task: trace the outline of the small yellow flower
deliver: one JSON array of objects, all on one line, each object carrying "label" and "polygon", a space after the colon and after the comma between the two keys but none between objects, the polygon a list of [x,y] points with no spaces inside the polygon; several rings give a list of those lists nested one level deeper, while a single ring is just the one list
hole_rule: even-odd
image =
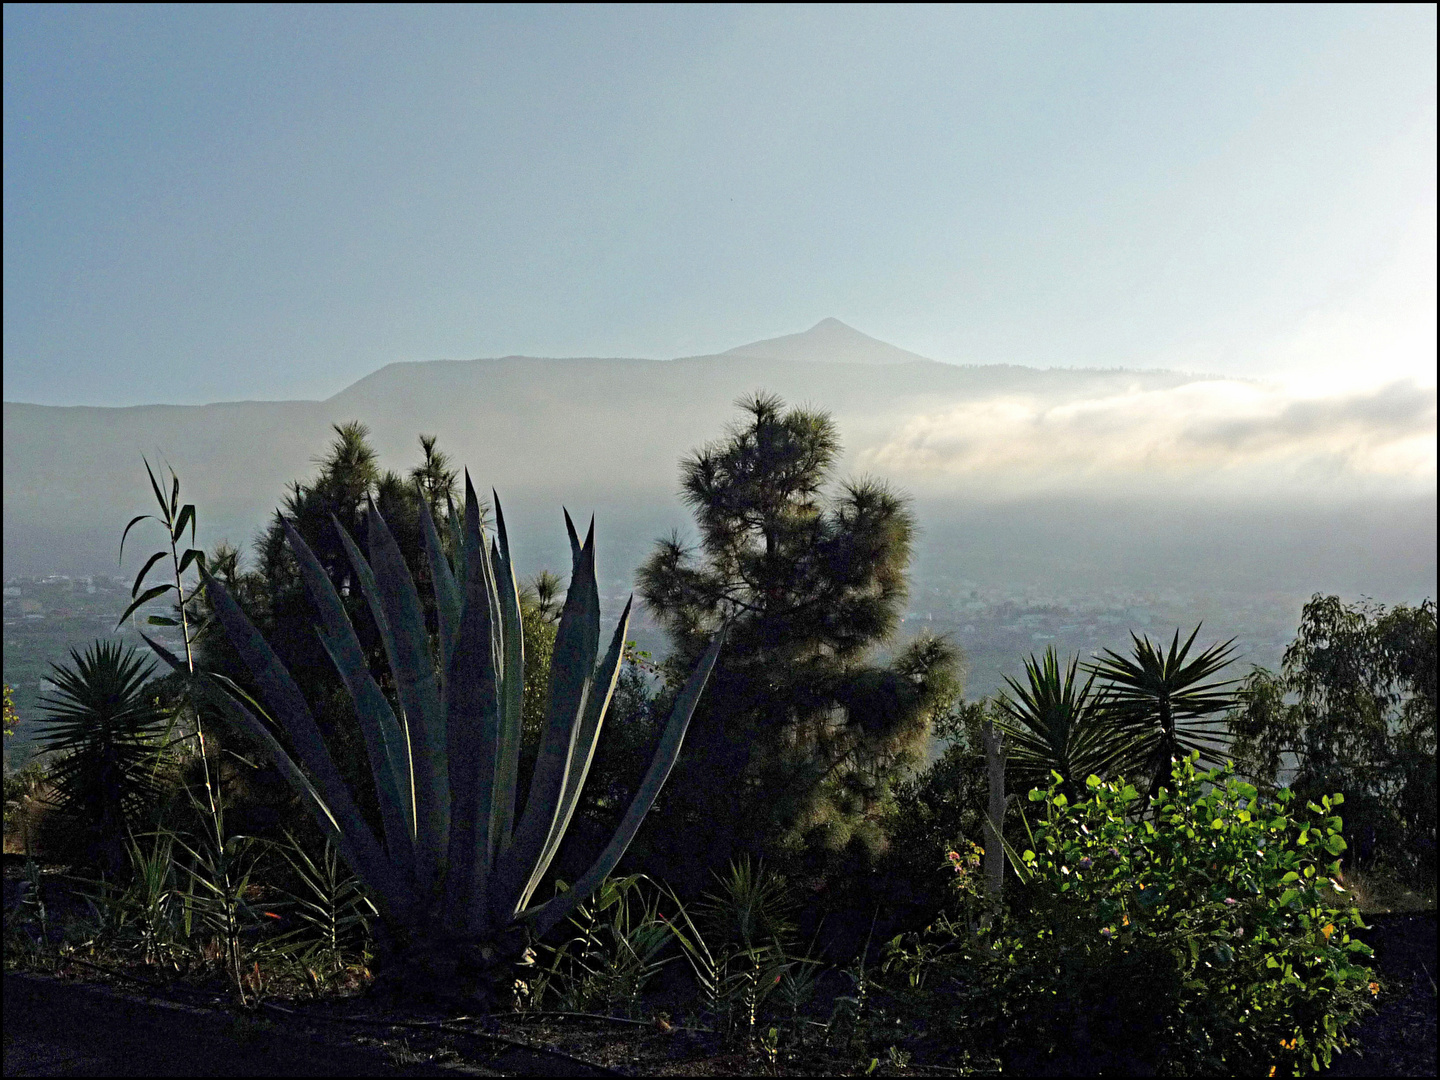
[{"label": "small yellow flower", "polygon": [[1372,995],[1377,997],[1380,989],[1378,983],[1372,981],[1368,984],[1368,988]]},{"label": "small yellow flower", "polygon": [[1276,1065],[1272,1065],[1268,1076],[1273,1077],[1276,1075],[1277,1067]]},{"label": "small yellow flower", "polygon": [[1335,929],[1333,924],[1326,924],[1321,930],[1321,932],[1327,941],[1329,941]]},{"label": "small yellow flower", "polygon": [[1123,925],[1127,926],[1131,923],[1128,914],[1123,914]]}]

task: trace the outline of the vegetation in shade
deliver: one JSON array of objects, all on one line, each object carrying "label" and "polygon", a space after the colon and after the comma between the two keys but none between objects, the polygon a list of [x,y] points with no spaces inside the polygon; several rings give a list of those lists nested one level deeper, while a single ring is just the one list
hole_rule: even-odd
[{"label": "vegetation in shade", "polygon": [[[438,618],[438,663],[432,655],[418,591],[393,534],[373,503],[367,507],[368,560],[338,520],[332,521],[384,645],[400,707],[398,713],[377,685],[332,579],[290,521],[282,521],[286,539],[322,623],[317,632],[355,707],[379,804],[381,830],[372,829],[346,785],[299,689],[277,656],[218,579],[206,577],[208,602],[258,686],[265,705],[231,681],[199,677],[215,706],[261,741],[296,788],[308,796],[319,822],[372,896],[394,939],[387,981],[397,993],[491,1002],[508,966],[525,951],[527,928],[541,937],[592,891],[616,865],[667,777],[724,636],[718,632],[679,696],[648,773],[611,842],[570,893],[534,907],[529,901],[556,852],[577,804],[620,667],[629,605],[605,655],[599,662],[599,599],[595,581],[593,526],[582,545],[566,515],[573,556],[572,577],[556,634],[545,728],[523,812],[515,800],[523,720],[524,662],[520,604],[504,520],[497,507],[497,536],[492,543],[482,531],[479,500],[467,476],[463,525],[447,559],[427,503],[419,511]],[[178,671],[182,663],[153,640],[150,645]],[[285,731],[294,755],[275,738],[271,725]]]},{"label": "vegetation in shade", "polygon": [[11,688],[8,682],[3,685],[3,737],[9,737],[13,735],[19,723],[19,715],[13,701]]},{"label": "vegetation in shade", "polygon": [[82,653],[72,650],[70,664],[51,665],[53,690],[41,698],[40,748],[52,757],[47,769],[52,801],[64,812],[79,820],[91,834],[93,854],[113,869],[122,863],[125,838],[159,796],[161,787],[157,774],[171,724],[169,712],[161,706],[151,681],[155,666],[132,647],[101,639]]},{"label": "vegetation in shade", "polygon": [[[1219,677],[1231,648],[1134,638],[1134,652],[1066,662],[1049,650],[994,700],[959,703],[953,652],[924,639],[885,665],[869,658],[903,592],[909,526],[904,501],[874,485],[825,490],[828,418],[755,398],[744,423],[688,462],[687,485],[702,526],[699,550],[664,544],[647,565],[646,587],[666,585],[674,653],[664,690],[620,623],[602,658],[592,538],[574,534],[568,592],[552,574],[516,583],[502,516],[465,487],[431,435],[408,478],[381,472],[361,425],[342,425],[313,482],[295,485],[246,572],[232,547],[203,556],[180,542],[196,511],[149,475],[168,543],[144,565],[131,598],[177,602],[150,623],[178,627],[194,657],[163,654],[178,674],[154,682],[145,664],[129,680],[157,726],[122,772],[156,790],[129,801],[113,845],[85,853],[84,914],[63,910],[34,861],[5,922],[6,964],[59,970],[76,958],[152,978],[227,982],[241,1004],[371,988],[490,1011],[487,1025],[544,1024],[553,1011],[606,1014],[639,1042],[640,1024],[766,1071],[919,1072],[921,1063],[965,1070],[1292,1073],[1324,1065],[1381,988],[1367,970],[1347,875],[1354,862],[1415,874],[1434,841],[1434,610],[1311,601],[1281,674],[1252,673],[1217,740],[1216,720],[1236,697]],[[1012,867],[1001,896],[981,882],[979,840],[997,804],[985,750],[994,723],[1007,734],[1012,811],[998,813]],[[6,818],[54,793],[59,755],[6,783]],[[1157,782],[1151,767],[1161,749],[1220,752],[1229,738],[1247,783],[1193,751]],[[947,745],[924,770],[907,739],[927,728]],[[653,802],[640,859],[617,862]],[[740,636],[736,653],[705,635],[729,617]],[[685,736],[685,713],[709,662],[714,673]],[[74,731],[98,740],[109,722],[75,713]],[[256,801],[271,773],[294,798]],[[206,733],[214,750],[224,714],[227,754],[192,752]],[[892,938],[886,971],[876,969],[871,939]],[[89,793],[75,805],[102,818],[106,795]],[[690,787],[656,791],[672,763]],[[142,597],[156,566],[176,579]],[[755,745],[729,759],[740,732]]]},{"label": "vegetation in shade", "polygon": [[[920,937],[892,941],[891,969],[918,992],[914,1005],[957,1040],[992,1050],[1007,1070],[1195,1074],[1299,1073],[1328,1065],[1377,989],[1366,962],[1371,950],[1351,935],[1362,923],[1337,877],[1344,848],[1337,798],[1302,804],[1286,789],[1269,801],[1225,767],[1199,772],[1196,753],[1178,762],[1143,818],[1137,814],[1144,796],[1128,783],[1088,778],[1078,801],[1065,796],[1060,779],[1028,796],[1041,812],[1024,853],[1013,853],[1026,904],[976,937],[965,919],[945,918]],[[960,891],[974,904],[974,887]]]},{"label": "vegetation in shade", "polygon": [[1095,691],[1093,673],[1082,684],[1077,675],[1078,657],[1063,670],[1052,645],[1038,661],[1033,655],[1025,661],[1025,685],[1007,676],[1009,691],[998,698],[998,724],[1010,741],[1007,780],[1020,791],[1047,781],[1052,770],[1060,775],[1063,790],[1073,799],[1089,774],[1109,775],[1133,753],[1137,739],[1118,729],[1106,707],[1108,703],[1104,695]]},{"label": "vegetation in shade", "polygon": [[1199,632],[1198,624],[1182,646],[1177,629],[1168,649],[1132,632],[1133,651],[1128,657],[1107,649],[1086,669],[1104,680],[1105,714],[1121,734],[1135,737],[1135,748],[1125,747],[1120,769],[1146,779],[1151,798],[1169,778],[1171,762],[1194,752],[1208,766],[1223,763],[1227,742],[1224,713],[1234,703],[1234,681],[1207,681],[1235,660],[1234,640],[1216,643],[1190,658],[1190,651]]},{"label": "vegetation in shade", "polygon": [[[894,782],[920,758],[933,716],[944,711],[958,691],[957,651],[942,639],[920,638],[903,647],[888,665],[868,659],[875,647],[891,639],[903,609],[914,524],[905,499],[877,480],[853,480],[826,491],[841,444],[834,423],[824,412],[788,408],[774,395],[758,394],[738,402],[745,416],[722,439],[699,450],[681,465],[683,497],[694,511],[701,542],[692,550],[675,537],[660,543],[639,572],[640,595],[669,633],[675,665],[693,664],[716,626],[733,619],[728,648],[702,705],[670,791],[643,839],[647,863],[692,890],[704,888],[710,872],[746,850],[812,873],[848,864],[869,865],[886,847],[879,819]],[[703,831],[709,842],[697,847],[692,838]]]},{"label": "vegetation in shade", "polygon": [[1238,767],[1268,791],[1283,782],[1309,799],[1325,791],[1342,791],[1346,799],[1346,836],[1356,865],[1388,871],[1433,889],[1436,869],[1436,608],[1433,600],[1390,608],[1366,602],[1346,606],[1339,597],[1316,594],[1304,607],[1297,636],[1286,651],[1280,673],[1256,668],[1241,686],[1238,706],[1228,717]]}]

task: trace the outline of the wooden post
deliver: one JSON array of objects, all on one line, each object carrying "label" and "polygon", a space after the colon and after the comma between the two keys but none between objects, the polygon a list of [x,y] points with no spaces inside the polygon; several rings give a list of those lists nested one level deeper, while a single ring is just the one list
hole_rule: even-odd
[{"label": "wooden post", "polygon": [[990,927],[994,912],[999,906],[1003,885],[1005,858],[1001,837],[991,825],[1003,829],[1006,802],[1005,779],[1006,746],[1004,738],[996,729],[992,721],[985,720],[981,729],[989,782],[987,819],[984,829],[985,840],[983,865],[986,897],[991,910],[981,917],[981,926]]}]

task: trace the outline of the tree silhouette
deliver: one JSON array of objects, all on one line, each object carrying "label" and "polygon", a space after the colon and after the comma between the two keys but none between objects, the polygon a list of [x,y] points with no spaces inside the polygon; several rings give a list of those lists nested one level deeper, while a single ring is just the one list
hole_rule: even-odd
[{"label": "tree silhouette", "polygon": [[938,638],[918,638],[886,665],[869,660],[875,647],[893,638],[904,606],[914,525],[905,499],[874,479],[853,480],[825,490],[841,446],[833,420],[823,412],[787,407],[777,396],[759,393],[738,402],[746,418],[682,463],[682,494],[695,513],[701,543],[692,551],[675,536],[660,542],[640,572],[640,594],[672,638],[674,671],[687,671],[724,618],[735,620],[649,838],[650,850],[665,872],[693,885],[705,883],[706,871],[747,850],[817,873],[851,859],[870,860],[885,847],[879,814],[893,781],[921,753],[933,713],[949,704],[958,690],[956,650]]}]

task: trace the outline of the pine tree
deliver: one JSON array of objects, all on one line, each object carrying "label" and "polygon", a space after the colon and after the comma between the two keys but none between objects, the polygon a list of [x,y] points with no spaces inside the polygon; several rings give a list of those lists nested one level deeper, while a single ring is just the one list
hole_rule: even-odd
[{"label": "pine tree", "polygon": [[914,524],[905,499],[880,482],[863,478],[826,488],[841,447],[834,421],[823,412],[787,408],[777,396],[758,394],[738,402],[746,419],[681,464],[684,499],[694,509],[701,541],[694,551],[673,537],[660,543],[640,572],[640,594],[672,638],[674,670],[687,671],[716,627],[728,617],[734,623],[648,838],[653,866],[689,885],[704,884],[708,870],[747,850],[813,874],[858,861],[867,864],[883,850],[882,810],[893,783],[921,755],[932,719],[958,693],[958,654],[947,642],[927,636],[914,640],[886,664],[874,662],[873,652],[895,636],[905,601]]}]

